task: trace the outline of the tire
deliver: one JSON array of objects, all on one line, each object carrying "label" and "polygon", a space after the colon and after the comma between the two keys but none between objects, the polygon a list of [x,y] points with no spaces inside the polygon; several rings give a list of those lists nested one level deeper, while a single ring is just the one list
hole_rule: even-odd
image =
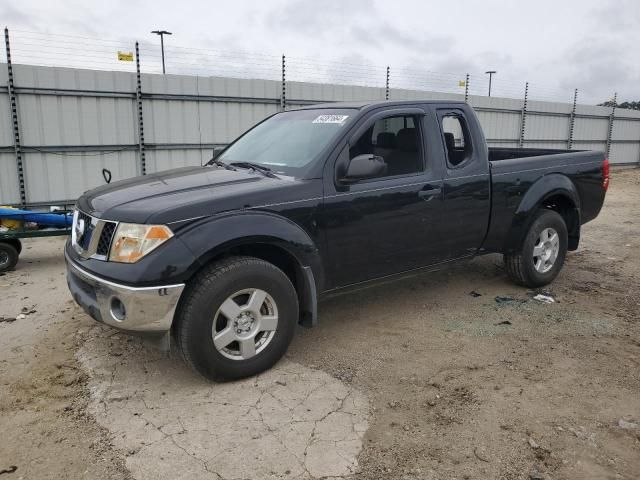
[{"label": "tire", "polygon": [[[504,255],[505,268],[509,278],[517,284],[531,288],[537,288],[548,284],[554,280],[562,268],[566,255],[568,243],[568,236],[566,224],[562,216],[554,211],[545,209],[537,212],[518,252]],[[557,234],[557,247],[551,235],[553,231]],[[534,254],[541,251],[545,252],[538,256]],[[547,260],[546,254],[551,255]],[[555,259],[552,252],[556,252]],[[541,241],[547,238],[547,242]]]},{"label": "tire", "polygon": [[[232,257],[208,266],[189,283],[178,308],[174,333],[178,346],[186,362],[196,371],[211,380],[228,379],[237,379],[254,375],[270,368],[284,355],[293,337],[299,317],[297,294],[293,285],[285,273],[271,263],[252,257]],[[262,328],[270,329],[265,331],[257,331]],[[250,348],[252,343],[255,351]]]},{"label": "tire", "polygon": [[15,246],[9,243],[5,242],[0,242],[0,272],[4,272],[9,271],[14,269],[18,261],[19,253]]}]

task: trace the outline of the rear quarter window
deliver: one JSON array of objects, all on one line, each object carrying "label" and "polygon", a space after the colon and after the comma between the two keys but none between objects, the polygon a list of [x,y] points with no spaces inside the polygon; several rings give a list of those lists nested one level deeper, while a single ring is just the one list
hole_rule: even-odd
[{"label": "rear quarter window", "polygon": [[447,164],[449,168],[458,168],[468,164],[472,157],[472,144],[466,120],[463,115],[455,113],[445,113],[441,118],[441,126],[443,134],[445,152],[447,156]]}]

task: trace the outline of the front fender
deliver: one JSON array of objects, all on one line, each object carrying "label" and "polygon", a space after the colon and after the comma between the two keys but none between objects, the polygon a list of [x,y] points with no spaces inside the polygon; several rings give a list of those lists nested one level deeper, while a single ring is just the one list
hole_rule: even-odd
[{"label": "front fender", "polygon": [[[179,234],[180,238],[193,253],[199,266],[205,265],[225,251],[233,247],[250,244],[267,244],[281,248],[293,256],[301,267],[310,267],[319,292],[323,284],[324,276],[319,250],[316,243],[307,232],[291,220],[276,214],[268,212],[236,212],[203,218],[182,229]],[[191,270],[194,274],[200,267],[195,266]]]},{"label": "front fender", "polygon": [[[516,210],[507,237],[504,252],[512,252],[518,250],[534,219],[534,214],[544,203],[548,198],[560,196],[565,198],[570,202],[578,217],[578,221],[576,225],[579,234],[580,197],[576,188],[572,181],[564,175],[560,174],[549,174],[542,177],[530,186]],[[570,231],[570,235],[577,233]]]}]

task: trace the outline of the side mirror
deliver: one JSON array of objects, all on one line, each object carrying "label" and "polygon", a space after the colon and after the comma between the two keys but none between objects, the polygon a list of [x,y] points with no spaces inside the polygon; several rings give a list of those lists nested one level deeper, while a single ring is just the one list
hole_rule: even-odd
[{"label": "side mirror", "polygon": [[387,166],[382,157],[371,154],[363,154],[355,157],[350,161],[344,180],[348,182],[354,182],[365,179],[374,178],[386,173]]},{"label": "side mirror", "polygon": [[214,160],[218,157],[219,157],[221,153],[225,150],[226,147],[221,146],[217,146],[213,148],[212,156],[212,160]]}]

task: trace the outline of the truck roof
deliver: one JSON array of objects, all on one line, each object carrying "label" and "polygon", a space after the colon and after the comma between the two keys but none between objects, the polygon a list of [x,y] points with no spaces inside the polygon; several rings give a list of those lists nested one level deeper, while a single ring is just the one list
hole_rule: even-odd
[{"label": "truck roof", "polygon": [[370,101],[348,102],[338,102],[314,104],[300,107],[295,109],[341,108],[366,109],[386,105],[386,106],[399,105],[434,104],[465,104],[466,102],[459,100],[422,100],[417,99],[413,100],[404,100],[400,101],[390,100]]}]

